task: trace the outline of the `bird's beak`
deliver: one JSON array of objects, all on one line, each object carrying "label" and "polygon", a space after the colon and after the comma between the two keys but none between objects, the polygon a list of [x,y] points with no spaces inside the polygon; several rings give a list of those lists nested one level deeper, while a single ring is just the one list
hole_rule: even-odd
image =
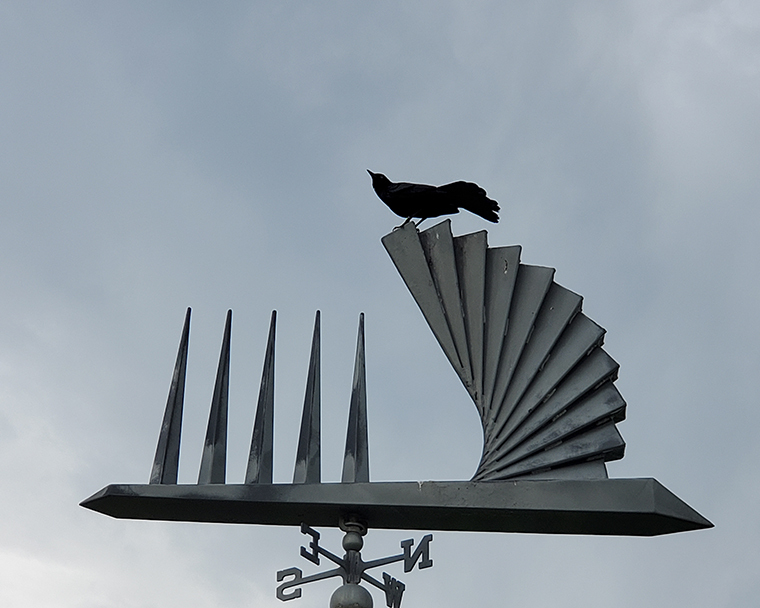
[{"label": "bird's beak", "polygon": [[368,172],[370,176],[374,177],[375,174],[368,169],[367,168],[367,172]]}]

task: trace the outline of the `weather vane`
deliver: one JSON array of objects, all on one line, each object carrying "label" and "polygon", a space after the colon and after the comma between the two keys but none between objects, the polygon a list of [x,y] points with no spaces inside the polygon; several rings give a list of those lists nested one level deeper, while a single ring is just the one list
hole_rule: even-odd
[{"label": "weather vane", "polygon": [[[421,232],[409,219],[381,240],[446,356],[473,401],[482,423],[484,443],[480,464],[470,481],[370,482],[365,371],[364,316],[360,316],[341,483],[321,482],[320,312],[316,317],[292,484],[273,482],[274,361],[276,312],[272,313],[246,474],[243,484],[225,483],[231,316],[228,312],[197,485],[177,483],[190,317],[188,308],[149,484],[141,485],[109,485],[81,503],[85,507],[117,518],[296,526],[311,539],[300,555],[318,567],[323,557],[336,567],[307,576],[294,567],[278,571],[276,596],[284,601],[300,598],[302,585],[336,576],[344,581],[331,598],[330,608],[372,608],[372,598],[362,582],[383,590],[388,608],[399,608],[406,585],[384,571],[381,582],[367,571],[401,561],[406,572],[430,567],[431,534],[401,542],[401,554],[364,562],[361,554],[367,529],[464,531],[649,536],[713,527],[711,523],[652,478],[608,479],[605,462],[623,458],[625,444],[615,425],[625,418],[626,403],[614,385],[619,365],[602,349],[605,330],[581,312],[582,297],[556,283],[553,269],[521,263],[521,246],[488,247],[486,231],[453,237],[449,219]],[[372,176],[378,195],[400,216],[423,218],[458,212],[444,201],[439,208],[394,207],[377,187],[378,173]],[[342,558],[320,545],[320,534],[312,526],[339,527],[344,533]],[[441,190],[455,185],[422,188],[426,205]],[[480,189],[494,216],[498,206]]]},{"label": "weather vane", "polygon": [[339,576],[343,579],[344,584],[333,593],[330,606],[352,606],[356,608],[371,608],[373,604],[370,593],[358,584],[363,580],[383,591],[389,608],[399,608],[405,588],[405,584],[383,571],[383,583],[366,573],[367,570],[397,562],[404,562],[404,572],[410,572],[417,563],[420,570],[431,567],[433,563],[429,555],[429,545],[432,540],[432,534],[428,534],[423,537],[416,549],[412,550],[414,543],[413,539],[408,539],[401,542],[402,554],[363,562],[360,552],[363,546],[362,536],[367,532],[366,526],[354,517],[347,521],[341,520],[340,527],[345,533],[342,544],[346,556],[341,558],[323,548],[319,543],[320,534],[305,524],[301,524],[301,532],[312,537],[308,549],[301,546],[301,556],[319,566],[321,554],[339,567],[303,578],[301,570],[295,567],[279,571],[277,575],[277,582],[284,581],[277,589],[276,595],[279,600],[285,601],[301,597],[300,585]]}]

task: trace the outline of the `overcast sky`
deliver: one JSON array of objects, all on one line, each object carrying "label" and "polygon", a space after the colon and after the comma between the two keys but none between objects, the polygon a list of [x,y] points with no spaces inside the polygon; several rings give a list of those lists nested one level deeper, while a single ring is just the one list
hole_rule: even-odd
[{"label": "overcast sky", "polygon": [[[193,307],[180,482],[195,483],[226,311],[233,308],[228,482],[242,483],[271,309],[278,311],[275,431],[275,482],[291,481],[314,314],[322,310],[323,481],[339,481],[358,319],[365,312],[371,479],[376,480],[470,479],[481,455],[479,417],[379,241],[400,221],[374,196],[366,168],[386,173],[391,179],[439,184],[463,178],[481,184],[503,207],[498,226],[464,213],[452,218],[455,235],[488,228],[490,246],[522,244],[522,262],[557,268],[555,281],[584,296],[584,312],[607,330],[606,351],[622,365],[617,386],[628,403],[628,419],[618,426],[627,443],[626,458],[608,466],[611,477],[654,477],[714,523],[715,529],[651,539],[434,533],[432,570],[393,573],[407,584],[403,606],[746,607],[760,597],[760,405],[757,394],[760,365],[760,7],[748,1],[592,2],[40,2],[2,0],[0,15],[0,606],[34,608],[275,607],[275,571],[293,566],[312,572],[297,550],[305,540],[297,529],[114,520],[77,505],[108,483],[147,483],[186,307]],[[393,554],[410,532],[370,531],[364,559]],[[334,581],[309,584],[288,608],[326,607]],[[340,533],[323,529],[326,547],[338,551]]]}]

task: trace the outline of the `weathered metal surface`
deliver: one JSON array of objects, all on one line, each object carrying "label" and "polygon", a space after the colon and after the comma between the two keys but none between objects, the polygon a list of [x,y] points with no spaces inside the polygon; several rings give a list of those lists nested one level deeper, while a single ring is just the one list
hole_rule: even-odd
[{"label": "weathered metal surface", "polygon": [[320,344],[320,311],[316,311],[315,321],[307,379],[302,417],[293,478],[293,484],[319,484],[321,479],[321,444],[320,440],[321,420],[321,383]]},{"label": "weathered metal surface", "polygon": [[177,484],[183,408],[187,361],[191,309],[187,308],[186,315],[164,415],[160,432],[155,456],[150,478],[150,484]]},{"label": "weathered metal surface", "polygon": [[490,248],[486,252],[485,281],[485,329],[483,396],[479,408],[481,418],[485,419],[491,402],[499,363],[499,358],[507,329],[508,318],[518,270],[521,251],[521,246]]},{"label": "weathered metal surface", "polygon": [[479,480],[490,481],[532,474],[537,471],[561,469],[563,465],[583,462],[595,459],[613,460],[622,458],[625,444],[613,422],[595,427],[583,428],[570,439],[557,441],[542,450],[529,445],[525,449],[530,454],[519,459],[512,459],[512,465],[507,458],[498,460]]},{"label": "weathered metal surface", "polygon": [[574,318],[543,365],[541,373],[534,378],[523,396],[516,405],[509,421],[505,424],[502,434],[506,437],[511,437],[516,430],[522,431],[518,435],[521,439],[528,433],[537,430],[534,412],[539,409],[566,376],[575,366],[595,348],[601,346],[605,331],[582,313],[578,313]]},{"label": "weathered metal surface", "polygon": [[482,270],[485,266],[485,259],[487,248],[487,232],[482,231],[454,238],[454,249],[466,331],[466,339],[472,375],[472,385],[469,389],[475,403],[478,404],[482,401],[483,385],[484,318],[485,310],[485,276]]},{"label": "weathered metal surface", "polygon": [[273,477],[273,443],[274,421],[274,370],[276,319],[276,311],[272,311],[264,363],[254,424],[245,481],[246,484],[259,483],[272,483]]},{"label": "weathered metal surface", "polygon": [[[543,368],[545,362],[554,348],[557,341],[563,333],[574,316],[580,311],[582,297],[556,284],[552,283],[539,311],[528,341],[525,346],[506,391],[498,418],[507,421],[523,396],[529,384]],[[494,422],[499,423],[498,419]]]},{"label": "weathered metal surface", "polygon": [[[498,480],[554,471],[559,478],[576,473],[587,479],[591,471],[605,479],[605,467],[583,465],[590,459],[614,460],[623,456],[625,443],[614,428],[594,428],[606,422],[615,423],[624,418],[625,402],[617,394],[600,409],[597,401],[585,397],[602,382],[613,379],[617,366],[601,348],[604,330],[581,313],[582,297],[554,282],[554,268],[520,264],[520,246],[488,249],[485,232],[453,238],[448,220],[419,233],[411,223],[383,237],[383,243],[480,414],[484,438],[482,458],[473,480]],[[607,364],[607,375],[597,373]]]},{"label": "weathered metal surface", "polygon": [[360,313],[351,397],[342,474],[342,482],[369,482],[369,461],[367,415],[365,352],[364,325],[364,314]]},{"label": "weathered metal surface", "polygon": [[552,283],[554,269],[520,264],[510,309],[507,329],[499,359],[489,415],[485,422],[485,433],[488,440],[494,426],[498,424],[503,416],[502,409],[503,400],[515,369],[534,327],[534,322],[544,298]]},{"label": "weathered metal surface", "polygon": [[439,344],[460,378],[463,378],[464,373],[448,323],[446,315],[416,229],[411,223],[383,237],[382,241],[398,270],[421,310]]},{"label": "weathered metal surface", "polygon": [[513,464],[521,459],[548,448],[557,442],[572,443],[574,434],[607,421],[617,422],[625,407],[622,397],[612,383],[608,382],[583,399],[582,405],[571,408],[563,415],[529,425],[525,424],[522,436],[509,437],[502,447],[494,453],[494,459],[505,465]]},{"label": "weathered metal surface", "polygon": [[[499,431],[499,439],[488,444],[478,470],[474,476],[474,480],[484,479],[496,462],[510,450],[515,448],[520,442],[525,441],[533,434],[567,412],[574,406],[582,405],[584,398],[603,383],[612,381],[616,376],[619,365],[604,351],[598,347],[581,361],[556,389],[550,393],[533,409],[528,412],[521,421],[514,418],[511,425]],[[616,413],[615,422],[624,419],[625,403],[623,402],[621,411]]]},{"label": "weathered metal surface", "polygon": [[530,476],[530,480],[556,480],[560,479],[573,480],[599,480],[608,478],[607,470],[603,460],[599,459],[590,461],[581,461],[558,468],[551,469],[541,472],[533,472]]},{"label": "weathered metal surface", "polygon": [[443,309],[449,332],[456,350],[458,365],[461,371],[461,376],[468,390],[473,386],[463,307],[455,256],[453,237],[450,228],[450,221],[446,220],[440,224],[419,234],[419,236]]},{"label": "weathered metal surface", "polygon": [[422,482],[223,485],[110,485],[81,503],[85,507],[117,518],[275,525],[300,525],[304,520],[315,526],[336,527],[341,517],[351,514],[360,516],[369,528],[423,530],[650,536],[712,527],[711,523],[653,479],[606,479],[602,480],[526,480],[487,482]]},{"label": "weathered metal surface", "polygon": [[231,334],[232,313],[230,309],[227,314],[223,339],[205,439],[198,480],[198,484],[224,484],[226,472],[227,430],[228,397],[229,393],[230,346]]}]

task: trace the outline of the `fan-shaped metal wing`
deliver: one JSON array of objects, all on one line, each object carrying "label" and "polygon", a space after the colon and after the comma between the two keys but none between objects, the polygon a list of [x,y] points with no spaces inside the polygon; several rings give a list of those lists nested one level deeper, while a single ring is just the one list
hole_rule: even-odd
[{"label": "fan-shaped metal wing", "polygon": [[453,238],[449,219],[420,233],[410,222],[382,238],[387,250],[443,350],[475,404],[482,421],[484,437],[483,455],[473,481],[503,480],[527,476],[582,479],[606,477],[605,461],[623,458],[625,443],[614,425],[625,418],[625,402],[613,384],[619,366],[602,348],[604,330],[581,312],[582,297],[554,282],[554,269],[520,263],[520,246],[489,248],[485,231]]}]

